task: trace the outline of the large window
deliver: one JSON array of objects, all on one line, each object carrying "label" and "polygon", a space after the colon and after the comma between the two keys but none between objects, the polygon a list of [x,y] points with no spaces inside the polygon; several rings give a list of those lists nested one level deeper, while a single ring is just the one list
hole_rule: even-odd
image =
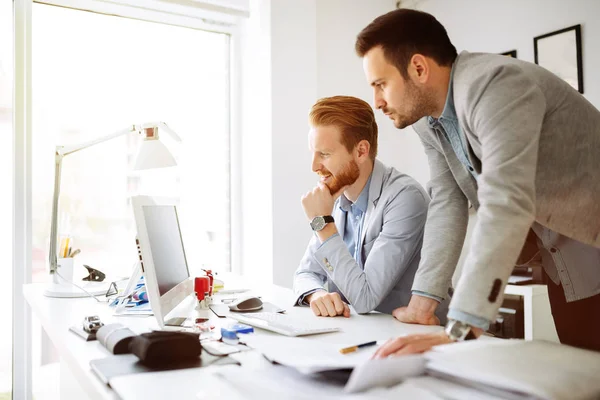
[{"label": "large window", "polygon": [[54,177],[54,149],[56,145],[78,144],[122,129],[130,125],[163,120],[182,137],[183,145],[167,142],[168,146],[179,155],[179,166],[172,169],[133,173],[131,167],[138,139],[131,134],[64,157],[60,201],[59,234],[72,236],[72,247],[82,249],[76,260],[76,274],[85,275],[83,263],[115,276],[128,276],[135,261],[135,232],[129,197],[136,194],[150,194],[181,198],[181,222],[191,274],[202,268],[230,270],[229,77],[229,35],[38,4],[34,4],[32,25],[33,143],[33,282],[47,280],[48,244]]},{"label": "large window", "polygon": [[[164,132],[159,132],[166,144],[178,157],[179,166],[163,170],[136,172],[131,169],[139,139],[132,133],[67,156],[63,160],[58,233],[72,237],[72,247],[82,251],[75,259],[75,278],[86,275],[84,264],[105,272],[109,278],[129,276],[136,259],[135,232],[130,195],[147,194],[181,198],[180,219],[190,273],[196,276],[202,267],[224,272],[230,270],[230,108],[229,103],[230,35],[34,3],[32,11],[32,282],[48,282],[48,257],[51,210],[54,182],[54,146],[80,144],[121,130],[133,124],[160,121],[166,122],[182,139],[182,145],[173,142]],[[34,323],[33,338],[33,391],[36,399],[50,398],[57,381],[52,346]]]}]

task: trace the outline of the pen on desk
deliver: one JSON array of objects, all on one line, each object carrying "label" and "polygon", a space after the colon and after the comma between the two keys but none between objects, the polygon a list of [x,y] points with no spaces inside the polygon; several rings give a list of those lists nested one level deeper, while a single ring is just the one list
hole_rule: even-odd
[{"label": "pen on desk", "polygon": [[345,354],[350,353],[356,351],[360,348],[371,346],[377,344],[377,341],[373,341],[365,343],[364,343],[357,345],[340,349],[340,353]]}]

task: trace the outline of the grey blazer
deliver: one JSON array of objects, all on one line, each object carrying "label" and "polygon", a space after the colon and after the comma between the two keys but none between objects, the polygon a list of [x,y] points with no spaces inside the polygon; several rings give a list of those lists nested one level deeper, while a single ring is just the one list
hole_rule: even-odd
[{"label": "grey blazer", "polygon": [[449,142],[429,127],[425,118],[413,125],[423,144],[428,158],[431,176],[428,188],[431,198],[425,230],[422,258],[413,288],[440,296],[445,294],[460,254],[466,231],[468,201],[478,210],[478,221],[473,231],[471,245],[450,307],[493,321],[503,298],[503,290],[533,222],[581,242],[600,248],[600,112],[580,94],[561,79],[537,65],[508,57],[462,52],[455,61],[453,85],[455,108],[470,160],[479,174],[477,182],[458,160]]},{"label": "grey blazer", "polygon": [[[361,250],[360,260],[354,260],[342,239],[345,228],[345,215],[339,206],[339,199],[335,202],[333,215],[339,235],[333,237],[321,244],[314,234],[294,276],[294,292],[299,297],[311,290],[321,288],[327,283],[330,292],[338,292],[351,304],[358,313],[365,313],[375,310],[385,313],[391,313],[395,308],[407,305],[410,299],[413,279],[419,264],[423,233],[429,199],[424,189],[412,178],[384,165],[376,159],[373,169],[369,191],[368,206],[364,218],[361,240],[357,245]],[[444,300],[438,308],[440,319],[445,320],[449,300]]]}]

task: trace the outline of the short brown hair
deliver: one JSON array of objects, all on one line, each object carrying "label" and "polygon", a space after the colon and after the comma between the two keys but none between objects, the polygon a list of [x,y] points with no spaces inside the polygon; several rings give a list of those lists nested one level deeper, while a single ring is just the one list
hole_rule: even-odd
[{"label": "short brown hair", "polygon": [[451,66],[457,56],[456,48],[452,44],[444,27],[435,17],[427,13],[410,9],[398,9],[378,17],[360,32],[355,43],[355,50],[361,58],[374,47],[381,46],[386,59],[397,68],[404,78],[408,79],[408,65],[413,54],[420,54],[431,58],[442,66]]},{"label": "short brown hair", "polygon": [[370,144],[369,157],[374,160],[377,154],[377,149],[378,129],[372,107],[366,102],[358,98],[349,96],[333,96],[319,99],[312,107],[309,114],[309,123],[312,127],[325,126],[336,126],[342,131],[341,142],[350,153],[361,140],[367,140]]}]

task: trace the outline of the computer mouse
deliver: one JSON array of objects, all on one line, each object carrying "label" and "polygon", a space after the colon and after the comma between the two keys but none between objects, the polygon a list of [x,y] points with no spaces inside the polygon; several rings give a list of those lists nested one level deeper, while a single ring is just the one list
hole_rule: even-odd
[{"label": "computer mouse", "polygon": [[263,303],[261,299],[257,297],[253,296],[241,296],[234,301],[228,305],[231,311],[250,311],[261,310]]}]

